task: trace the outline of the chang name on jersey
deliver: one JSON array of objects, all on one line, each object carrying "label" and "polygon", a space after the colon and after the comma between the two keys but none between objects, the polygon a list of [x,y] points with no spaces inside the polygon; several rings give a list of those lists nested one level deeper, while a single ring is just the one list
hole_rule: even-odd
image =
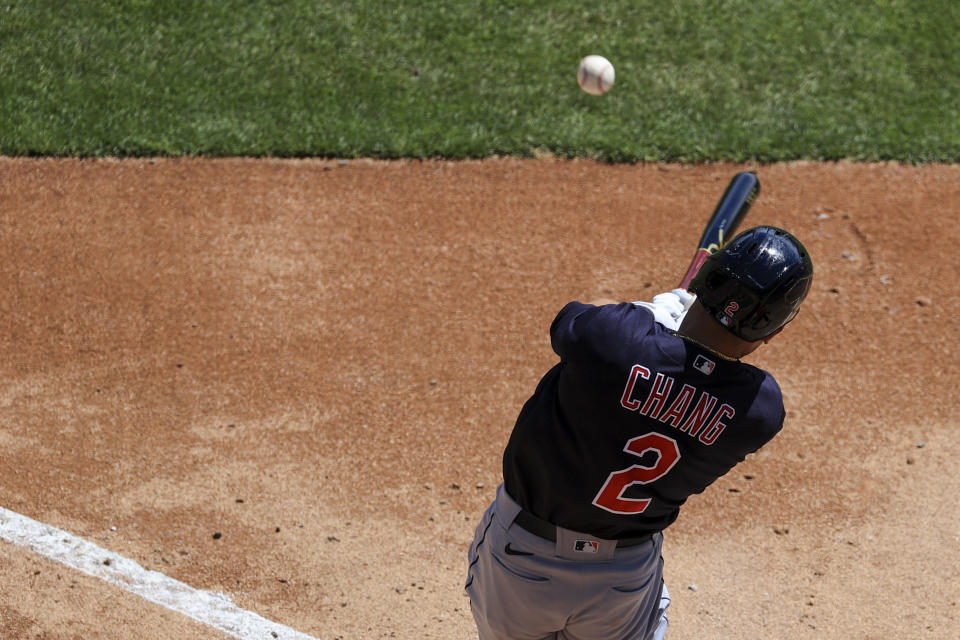
[{"label": "chang name on jersey", "polygon": [[[712,445],[720,436],[727,425],[724,421],[735,417],[736,411],[730,404],[720,402],[718,398],[688,383],[676,386],[675,379],[659,372],[653,373],[650,368],[635,363],[630,372],[620,401],[621,407],[673,427],[706,445]],[[653,381],[646,396],[638,395],[638,378],[649,382],[653,375]]]}]

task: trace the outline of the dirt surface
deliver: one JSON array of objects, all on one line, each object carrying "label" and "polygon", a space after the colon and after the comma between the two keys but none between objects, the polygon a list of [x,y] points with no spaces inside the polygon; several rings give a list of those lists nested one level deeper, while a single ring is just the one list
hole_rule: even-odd
[{"label": "dirt surface", "polygon": [[[500,480],[500,456],[519,408],[554,360],[546,330],[566,301],[606,296],[635,301],[674,287],[690,259],[702,226],[729,178],[744,166],[615,165],[558,160],[447,162],[0,159],[0,506],[75,534],[197,588],[226,593],[242,607],[322,640],[379,638],[468,640],[476,636],[462,587],[472,530]],[[958,247],[960,167],[800,163],[755,167],[764,186],[746,221],[787,227],[805,242],[817,266],[813,290],[796,322],[749,361],[773,371],[783,389],[788,412],[785,429],[772,443],[689,503],[665,538],[666,579],[673,593],[670,639],[960,638],[960,543]],[[0,638],[225,638],[223,634],[12,544],[0,541]]]}]

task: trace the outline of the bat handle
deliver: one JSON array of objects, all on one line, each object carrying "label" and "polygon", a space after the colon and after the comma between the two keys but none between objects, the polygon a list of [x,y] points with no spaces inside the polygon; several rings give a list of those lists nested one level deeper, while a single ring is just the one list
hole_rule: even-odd
[{"label": "bat handle", "polygon": [[681,288],[687,290],[691,282],[712,252],[706,249],[699,249],[695,255],[692,262],[679,286]]}]

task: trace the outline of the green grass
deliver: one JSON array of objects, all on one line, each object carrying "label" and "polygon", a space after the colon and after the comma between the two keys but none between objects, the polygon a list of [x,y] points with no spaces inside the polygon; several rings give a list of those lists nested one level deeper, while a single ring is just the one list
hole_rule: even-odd
[{"label": "green grass", "polygon": [[[105,2],[32,0],[0,4],[0,153],[8,155],[251,155],[353,157],[482,157],[496,154],[592,156],[611,161],[665,161],[839,159],[954,162],[960,158],[960,4],[952,0],[823,1],[667,0],[493,2],[486,0],[409,3],[362,0],[343,1],[135,0]],[[592,52],[607,56],[616,66],[617,80],[611,93],[597,98],[579,91],[574,75],[579,58]]]}]

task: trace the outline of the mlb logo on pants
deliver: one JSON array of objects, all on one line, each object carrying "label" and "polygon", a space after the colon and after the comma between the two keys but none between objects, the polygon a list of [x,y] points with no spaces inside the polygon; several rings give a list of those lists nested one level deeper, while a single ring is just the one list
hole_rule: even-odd
[{"label": "mlb logo on pants", "polygon": [[576,540],[574,549],[576,552],[587,553],[598,553],[599,544],[597,541],[583,540]]}]

